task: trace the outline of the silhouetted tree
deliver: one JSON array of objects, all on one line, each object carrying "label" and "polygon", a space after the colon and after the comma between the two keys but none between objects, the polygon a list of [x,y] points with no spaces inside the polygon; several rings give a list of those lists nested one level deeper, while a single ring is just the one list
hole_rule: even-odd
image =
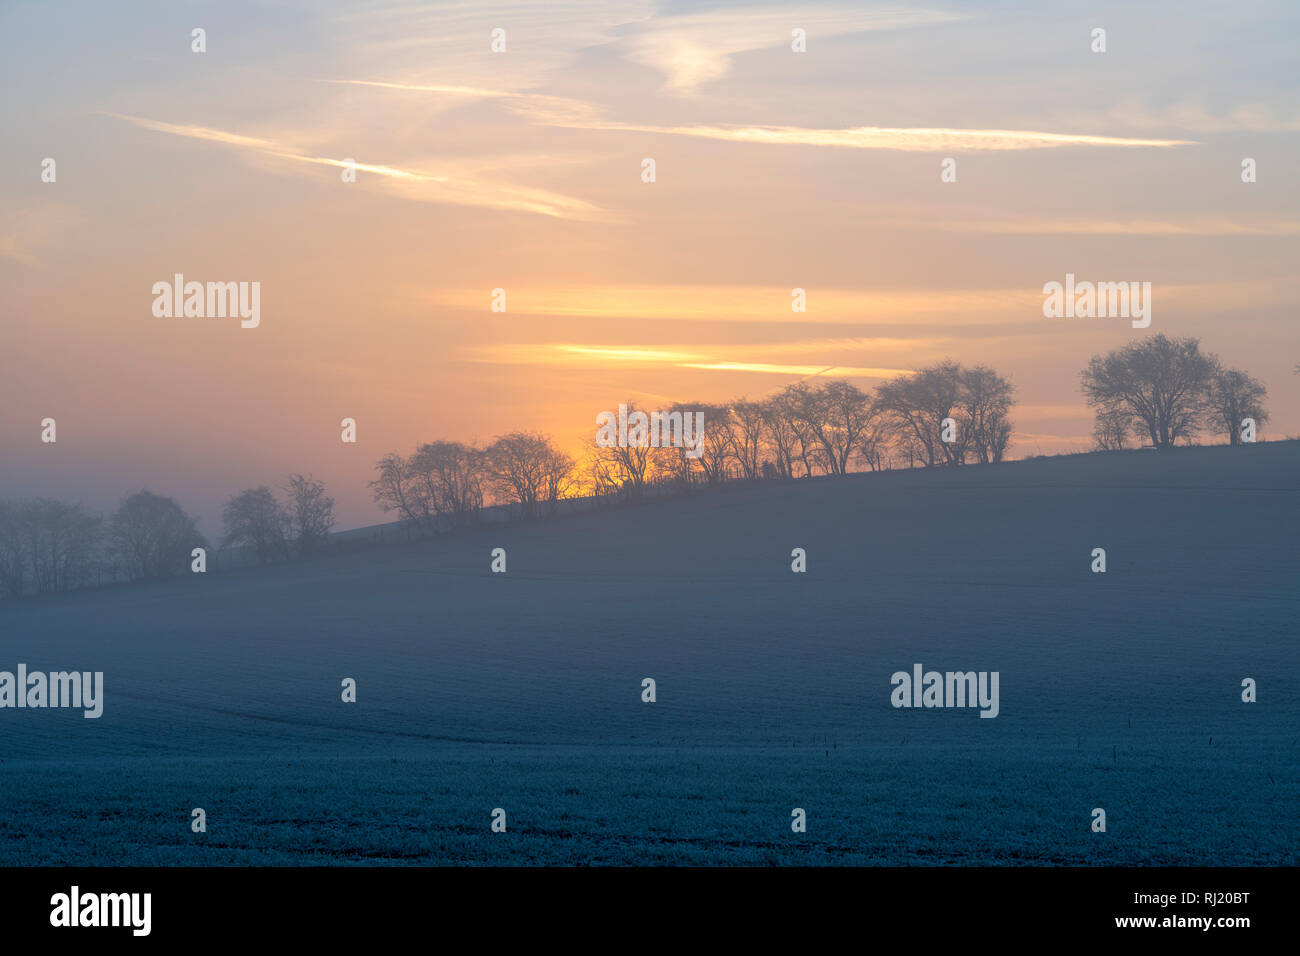
[{"label": "silhouetted tree", "polygon": [[1122,407],[1108,410],[1102,409],[1097,413],[1093,431],[1096,449],[1101,450],[1123,450],[1129,437],[1133,419],[1132,414]]},{"label": "silhouetted tree", "polygon": [[730,404],[728,422],[730,432],[728,444],[732,455],[737,464],[741,477],[753,480],[760,476],[760,458],[764,448],[767,430],[765,422],[765,407],[763,403],[741,399]]},{"label": "silhouetted tree", "polygon": [[[728,405],[695,402],[673,406],[672,411],[681,413],[683,417],[695,413],[703,414],[703,431],[695,438],[699,442],[698,453],[694,460],[707,484],[714,484],[724,480],[728,475],[729,462],[733,456],[732,433],[732,411]],[[679,454],[685,454],[686,449],[677,449]]]},{"label": "silhouetted tree", "polygon": [[222,509],[225,528],[224,546],[244,546],[252,548],[260,565],[277,558],[289,558],[288,542],[292,523],[290,515],[282,508],[269,488],[264,486],[245,490],[229,499]]},{"label": "silhouetted tree", "polygon": [[[660,448],[653,448],[647,443],[617,442],[602,446],[594,436],[587,443],[587,470],[599,493],[620,493],[639,498],[644,492],[645,488],[665,470],[667,457]],[[629,417],[638,410],[634,402],[629,400],[624,403]]]},{"label": "silhouetted tree", "polygon": [[818,414],[816,408],[817,398],[811,385],[801,381],[790,385],[770,400],[771,414],[779,419],[781,429],[793,437],[791,463],[797,461],[801,466],[805,477],[811,476],[815,467],[824,466],[822,449],[815,437],[810,423]]},{"label": "silhouetted tree", "polygon": [[27,537],[24,530],[20,502],[0,501],[0,592],[11,598],[19,598],[25,593],[30,561],[27,549]]},{"label": "silhouetted tree", "polygon": [[515,432],[497,438],[485,453],[486,472],[493,488],[501,501],[519,505],[521,516],[527,520],[538,516],[540,502],[558,498],[572,468],[572,462],[553,447],[547,437],[536,433]]},{"label": "silhouetted tree", "polygon": [[772,466],[775,478],[791,478],[793,474],[793,463],[798,455],[799,438],[781,396],[773,396],[763,401],[761,405],[764,427],[773,457]]},{"label": "silhouetted tree", "polygon": [[859,436],[859,453],[871,471],[883,471],[890,465],[890,450],[893,439],[891,427],[885,415],[873,402],[871,417]]},{"label": "silhouetted tree", "polygon": [[44,593],[64,591],[90,583],[102,564],[101,544],[103,537],[103,519],[87,512],[79,505],[43,498],[0,503],[0,585],[12,598],[28,593]]},{"label": "silhouetted tree", "polygon": [[964,431],[970,450],[978,463],[984,464],[1001,462],[1011,438],[1011,424],[1008,418],[1013,399],[1014,387],[986,365],[969,369],[962,369],[959,376],[960,383],[958,427],[959,438]]},{"label": "silhouetted tree", "polygon": [[542,500],[548,504],[549,509],[553,514],[557,501],[570,495],[576,485],[576,463],[572,457],[556,448],[552,447],[543,469],[543,477]]},{"label": "silhouetted tree", "polygon": [[870,398],[854,385],[842,380],[830,380],[804,392],[797,407],[810,436],[821,450],[821,458],[831,475],[847,475],[850,458],[858,449],[863,432],[867,429],[873,416],[873,406]]},{"label": "silhouetted tree", "polygon": [[325,483],[301,474],[289,476],[287,490],[289,498],[288,509],[292,535],[301,555],[312,555],[320,552],[327,542],[335,522],[334,513],[334,499],[326,494]]},{"label": "silhouetted tree", "polygon": [[456,526],[466,526],[475,520],[484,504],[483,486],[487,476],[485,454],[482,450],[458,442],[436,441],[419,446],[409,461],[409,470],[416,480],[421,513],[432,518],[435,529],[440,515]]},{"label": "silhouetted tree", "polygon": [[877,390],[876,406],[889,420],[897,442],[902,450],[931,467],[941,463],[958,465],[964,462],[969,429],[958,427],[955,442],[942,442],[943,419],[953,417],[963,397],[962,368],[954,361],[944,361],[939,364],[881,384]]},{"label": "silhouetted tree", "polygon": [[421,531],[427,530],[421,523],[417,491],[414,487],[407,460],[396,452],[385,455],[376,465],[379,477],[369,482],[375,501],[384,512],[396,511],[401,521]]},{"label": "silhouetted tree", "polygon": [[1216,365],[1214,358],[1201,352],[1196,338],[1171,339],[1163,334],[1135,341],[1104,356],[1094,356],[1081,375],[1083,391],[1090,405],[1104,412],[1124,410],[1144,426],[1154,448],[1163,449],[1173,446],[1178,440],[1190,441],[1200,427],[1206,414],[1209,387]]},{"label": "silhouetted tree", "polygon": [[1263,403],[1267,395],[1267,390],[1263,383],[1241,370],[1216,367],[1210,380],[1208,400],[1210,417],[1217,429],[1226,432],[1230,445],[1241,445],[1241,429],[1244,418],[1253,418],[1257,427],[1268,421],[1268,413]]},{"label": "silhouetted tree", "polygon": [[150,578],[170,576],[188,570],[192,549],[208,545],[197,529],[195,519],[187,514],[174,499],[143,490],[125,497],[109,521],[109,541],[119,567],[127,578]]}]

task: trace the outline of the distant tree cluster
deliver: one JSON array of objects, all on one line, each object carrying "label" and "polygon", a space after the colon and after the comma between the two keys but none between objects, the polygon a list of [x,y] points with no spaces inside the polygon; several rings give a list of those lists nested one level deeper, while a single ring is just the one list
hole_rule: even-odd
[{"label": "distant tree cluster", "polygon": [[[581,464],[556,448],[546,436],[521,431],[498,437],[484,449],[446,440],[420,445],[412,455],[388,454],[376,464],[377,478],[370,483],[376,503],[419,534],[431,534],[472,523],[488,503],[507,506],[524,521],[552,513],[558,500],[579,495],[637,497],[653,489],[681,489],[736,480],[786,479],[817,475],[843,476],[861,470],[886,470],[906,462],[910,468],[1002,462],[1010,442],[1013,386],[989,367],[969,368],[947,361],[883,385],[873,394],[839,379],[796,383],[763,400],[740,399],[729,403],[679,403],[658,411],[677,420],[701,413],[704,425],[696,446],[657,446],[637,442],[602,444],[590,438]],[[944,420],[951,420],[951,440],[944,441]],[[628,416],[637,414],[636,402],[623,403]]]},{"label": "distant tree cluster", "polygon": [[85,585],[93,579],[104,563],[104,524],[101,517],[90,514],[82,506],[45,498],[0,502],[0,590],[7,597],[60,592]]},{"label": "distant tree cluster", "polygon": [[125,497],[119,507],[109,518],[89,513],[82,505],[42,498],[0,502],[0,593],[8,597],[61,592],[107,580],[129,580],[169,576],[187,569],[191,550],[205,544],[193,521],[174,500],[144,490]]},{"label": "distant tree cluster", "polygon": [[268,486],[243,490],[228,500],[222,510],[224,530],[223,547],[245,548],[253,554],[258,564],[290,559],[295,553],[306,558],[324,550],[334,524],[334,499],[326,494],[325,485],[309,476],[294,474],[287,480],[285,501],[281,502]]},{"label": "distant tree cluster", "polygon": [[[687,449],[637,446],[589,447],[586,479],[597,494],[638,493],[655,484],[706,485],[728,480],[785,479],[817,475],[844,476],[859,470],[879,471],[899,467],[939,467],[1002,462],[1011,441],[1013,386],[989,367],[966,368],[949,360],[882,384],[873,394],[839,379],[795,383],[762,400],[740,399],[730,403],[679,403],[667,412],[703,412],[705,427],[699,454],[687,454]],[[628,401],[629,415],[636,406]]]},{"label": "distant tree cluster", "polygon": [[449,441],[437,441],[420,445],[410,457],[390,452],[376,466],[378,477],[369,483],[376,502],[385,512],[396,512],[400,520],[422,535],[471,524],[488,501],[512,506],[524,521],[541,516],[572,491],[575,467],[572,458],[558,449],[543,434],[516,432],[498,437],[486,449]]},{"label": "distant tree cluster", "polygon": [[[581,465],[539,433],[519,431],[500,436],[485,448],[448,440],[421,444],[409,457],[392,452],[376,463],[378,477],[369,483],[376,503],[418,534],[430,534],[474,523],[488,504],[507,506],[510,514],[527,521],[555,512],[558,501],[579,495],[637,497],[652,489],[679,490],[737,480],[789,479],[908,467],[950,467],[1003,462],[1012,438],[1013,385],[990,368],[946,360],[864,391],[843,379],[801,381],[763,399],[713,403],[681,403],[657,411],[670,418],[703,415],[703,427],[690,446],[590,442]],[[174,499],[141,490],[127,496],[107,519],[80,506],[46,498],[0,501],[0,598],[59,592],[97,582],[167,577],[187,571],[193,549],[208,547],[192,519]],[[1206,429],[1240,445],[1246,419],[1257,428],[1268,420],[1265,386],[1243,371],[1226,367],[1194,338],[1172,339],[1161,333],[1092,359],[1081,374],[1083,392],[1096,412],[1094,435],[1099,449],[1120,450],[1144,439],[1158,449],[1191,442]],[[224,504],[222,549],[238,549],[261,565],[326,550],[334,524],[334,501],[321,481],[296,473],[288,478],[281,499],[267,486],[242,490]],[[633,416],[639,409],[629,400],[624,411]]]},{"label": "distant tree cluster", "polygon": [[1096,413],[1094,436],[1100,450],[1119,450],[1145,439],[1152,448],[1165,449],[1180,443],[1193,443],[1202,431],[1225,435],[1232,446],[1242,443],[1243,423],[1249,418],[1257,429],[1268,420],[1265,385],[1245,372],[1225,367],[1216,355],[1200,351],[1199,339],[1189,337],[1176,339],[1160,334],[1131,343],[1107,354],[1094,356],[1081,374],[1083,392]]},{"label": "distant tree cluster", "polygon": [[[194,548],[209,548],[195,521],[174,499],[143,490],[127,495],[113,513],[106,517],[90,513],[83,506],[46,498],[0,501],[0,597],[11,598],[61,592],[98,583],[166,578],[190,571]],[[225,527],[223,547],[247,548],[260,564],[298,554],[306,557],[324,549],[334,523],[334,502],[321,482],[300,474],[289,477],[283,505],[267,487],[247,490],[232,497],[222,510]]]},{"label": "distant tree cluster", "polygon": [[145,490],[126,497],[108,522],[111,550],[126,579],[160,578],[176,574],[188,567],[192,549],[207,546],[197,529],[195,519],[187,514],[175,500]]}]

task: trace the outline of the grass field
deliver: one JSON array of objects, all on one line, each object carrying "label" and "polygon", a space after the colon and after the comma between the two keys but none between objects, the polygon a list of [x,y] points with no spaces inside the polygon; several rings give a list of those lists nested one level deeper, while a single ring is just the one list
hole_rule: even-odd
[{"label": "grass field", "polygon": [[[976,467],[742,486],[301,563],[87,591],[0,607],[0,669],[104,670],[104,716],[86,721],[79,711],[0,709],[0,864],[538,864],[997,864],[1294,864],[1300,828],[1299,442],[1086,455]],[[1000,715],[990,721],[971,709],[893,709],[889,675],[918,661],[932,669],[1000,672]],[[491,548],[507,548],[508,573],[489,573]],[[808,573],[790,573],[791,548],[807,549]],[[1089,572],[1093,547],[1107,549],[1107,574]],[[192,807],[207,810],[208,833],[190,832]],[[791,808],[807,810],[807,834],[791,833]],[[340,701],[342,678],[357,679],[358,703]],[[1241,702],[1242,678],[1258,681],[1258,703]],[[1090,832],[1092,808],[1106,808],[1107,833]],[[490,832],[492,808],[507,810],[507,833]],[[641,702],[641,678],[657,680],[657,703]]]}]

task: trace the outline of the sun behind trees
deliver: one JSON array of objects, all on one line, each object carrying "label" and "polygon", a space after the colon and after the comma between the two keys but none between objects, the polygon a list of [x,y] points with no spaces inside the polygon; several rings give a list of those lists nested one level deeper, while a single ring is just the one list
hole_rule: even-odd
[{"label": "sun behind trees", "polygon": [[[731,482],[847,476],[856,472],[994,464],[1004,461],[1012,436],[1013,385],[991,368],[946,360],[881,384],[873,393],[838,378],[798,381],[763,399],[678,403],[663,411],[669,416],[703,415],[698,444],[678,447],[641,444],[601,446],[589,435],[583,460],[577,463],[541,433],[518,431],[500,436],[484,449],[443,439],[419,445],[409,457],[392,452],[375,464],[379,476],[369,483],[375,501],[410,531],[423,536],[477,523],[494,504],[494,520],[530,520],[621,499],[670,494]],[[91,585],[179,575],[189,570],[192,552],[208,547],[193,518],[169,497],[142,490],[128,495],[107,519],[75,504],[44,498],[0,501],[0,599],[58,592]],[[1200,349],[1199,340],[1156,334],[1092,359],[1081,373],[1081,388],[1096,413],[1094,436],[1099,450],[1120,450],[1145,441],[1155,449],[1193,443],[1203,431],[1224,435],[1232,447],[1255,440],[1255,430],[1269,420],[1263,383]],[[224,503],[221,561],[226,567],[312,556],[334,548],[334,501],[321,481],[296,473],[287,478],[282,501],[268,486],[242,490]],[[628,415],[639,411],[631,400],[624,403]]]},{"label": "sun behind trees", "polygon": [[[498,437],[485,449],[445,440],[422,444],[408,457],[391,452],[375,465],[379,476],[370,483],[376,502],[417,534],[432,534],[474,521],[488,503],[506,507],[508,516],[528,520],[555,513],[560,500],[580,496],[598,499],[662,494],[729,482],[844,475],[900,467],[939,467],[1002,462],[1010,442],[1013,386],[989,367],[966,368],[949,360],[881,386],[874,395],[846,381],[837,379],[797,382],[762,400],[739,399],[728,403],[686,402],[662,410],[665,416],[703,414],[704,428],[696,447],[654,447],[649,443],[603,444],[588,436],[583,461],[577,464],[540,433],[516,432]],[[629,418],[642,411],[632,399],[621,403]],[[944,440],[946,421],[953,438]]]}]

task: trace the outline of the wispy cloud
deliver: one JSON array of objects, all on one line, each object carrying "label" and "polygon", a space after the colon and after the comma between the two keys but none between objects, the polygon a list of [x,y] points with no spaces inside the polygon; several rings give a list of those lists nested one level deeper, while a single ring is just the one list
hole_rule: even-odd
[{"label": "wispy cloud", "polygon": [[358,79],[328,79],[326,83],[402,92],[429,94],[441,97],[462,98],[470,100],[501,100],[516,113],[533,119],[546,121],[546,125],[562,126],[566,123],[598,122],[602,114],[600,108],[588,102],[568,97],[496,88]]},{"label": "wispy cloud", "polygon": [[[1041,282],[1022,289],[979,289],[932,291],[920,289],[861,290],[817,287],[806,289],[807,312],[792,312],[792,289],[764,286],[697,285],[623,286],[587,285],[511,289],[509,303],[510,314],[583,318],[608,317],[726,322],[863,324],[911,324],[921,316],[949,324],[984,323],[991,318],[1002,322],[1023,321],[1025,316],[1041,318]],[[480,311],[487,307],[484,289],[429,290],[421,287],[410,292],[410,298],[453,309]]]},{"label": "wispy cloud", "polygon": [[682,363],[683,367],[716,371],[726,371],[749,372],[789,376],[794,375],[803,377],[825,375],[837,377],[854,377],[887,379],[909,374],[914,370],[844,366],[790,365],[763,363],[715,362],[711,363]]},{"label": "wispy cloud", "polygon": [[[604,368],[612,365],[644,367],[671,367],[703,370],[801,376],[828,374],[845,377],[888,378],[909,374],[912,370],[903,368],[829,364],[783,363],[776,361],[744,361],[726,357],[723,353],[733,355],[739,352],[777,356],[784,352],[807,350],[800,347],[819,343],[774,344],[770,346],[737,347],[728,345],[711,347],[685,346],[656,347],[554,343],[515,343],[473,347],[465,352],[467,360],[472,362],[537,366],[543,365],[579,368]],[[822,346],[823,353],[831,351]]]},{"label": "wispy cloud", "polygon": [[[979,327],[1001,326],[1011,333],[1021,328],[1066,328],[1067,324],[1042,318],[1042,284],[1071,270],[1069,262],[1062,262],[1058,271],[1028,280],[1020,287],[949,289],[854,289],[809,287],[806,291],[807,312],[791,312],[791,289],[763,286],[716,286],[692,285],[632,286],[589,285],[539,288],[515,287],[510,290],[509,311],[512,315],[565,318],[650,319],[719,323],[741,322],[811,326],[819,325]],[[1284,276],[1225,282],[1155,282],[1154,289],[1164,307],[1190,312],[1237,307],[1247,301],[1256,306],[1283,305],[1294,300],[1300,279]],[[405,301],[476,313],[488,309],[488,299],[484,288],[439,290],[411,288],[398,293]],[[928,345],[948,340],[927,338]]]},{"label": "wispy cloud", "polygon": [[46,202],[33,206],[14,210],[6,214],[0,222],[0,258],[9,259],[28,267],[39,268],[43,266],[42,257],[47,249],[53,246],[70,231],[84,224],[87,218],[79,208],[61,203]]},{"label": "wispy cloud", "polygon": [[1051,219],[944,221],[935,223],[913,220],[901,220],[891,224],[898,228],[934,228],[949,232],[1025,235],[1067,234],[1072,235],[1207,236],[1270,236],[1287,237],[1300,235],[1300,221],[1279,220],[1255,222],[1221,219],[1199,218],[1182,221],[1148,220],[1099,220]]},{"label": "wispy cloud", "polygon": [[502,100],[508,108],[536,124],[560,128],[672,135],[760,145],[820,146],[924,152],[943,151],[996,151],[1075,147],[1165,148],[1198,144],[1192,140],[1103,136],[1095,134],[1029,130],[904,127],[815,128],[788,126],[762,126],[696,125],[670,126],[606,120],[596,105],[572,98],[488,88],[417,84],[351,79],[327,81],[333,83],[428,94]]},{"label": "wispy cloud", "polygon": [[1164,148],[1196,144],[1188,140],[1114,137],[1084,134],[1021,130],[987,129],[864,127],[838,129],[821,129],[785,126],[660,126],[618,122],[546,118],[549,125],[586,129],[636,132],[682,136],[751,144],[819,146],[923,152],[943,151],[1018,150],[1084,146],[1089,147]]},{"label": "wispy cloud", "polygon": [[330,83],[481,100],[500,100],[507,108],[535,124],[559,128],[680,136],[759,145],[812,146],[921,152],[950,151],[999,151],[1072,147],[1165,148],[1198,144],[1193,140],[1104,136],[1096,134],[1030,130],[923,127],[885,127],[817,128],[770,125],[656,125],[605,119],[600,106],[574,98],[490,88],[351,79],[325,81]]},{"label": "wispy cloud", "polygon": [[563,354],[607,361],[636,362],[677,362],[687,358],[697,358],[699,353],[677,348],[666,349],[660,348],[635,348],[616,346],[589,346],[560,344],[549,347]]},{"label": "wispy cloud", "polygon": [[309,155],[274,140],[244,135],[202,126],[175,124],[118,113],[103,113],[141,128],[176,136],[201,140],[250,151],[263,156],[294,163],[356,169],[360,173],[374,174],[388,192],[399,197],[416,201],[474,206],[525,212],[565,219],[599,219],[604,211],[587,201],[546,190],[487,180],[460,173],[436,174],[388,165],[349,162],[345,159]]},{"label": "wispy cloud", "polygon": [[1203,103],[1193,102],[1176,103],[1154,111],[1140,103],[1129,102],[1107,112],[1096,114],[1075,114],[1077,121],[1103,128],[1122,127],[1151,130],[1175,129],[1194,133],[1253,132],[1289,132],[1300,131],[1300,114],[1286,112],[1265,104],[1241,104],[1221,112],[1215,112]]},{"label": "wispy cloud", "polygon": [[768,48],[789,47],[793,28],[805,29],[810,45],[836,35],[938,24],[967,19],[965,15],[935,10],[908,9],[903,7],[869,10],[848,6],[750,6],[658,17],[644,21],[636,31],[619,42],[628,59],[664,74],[666,91],[680,95],[694,95],[703,84],[721,79],[731,71],[734,55]]},{"label": "wispy cloud", "polygon": [[[489,5],[471,2],[404,2],[346,3],[336,19],[336,29],[350,37],[357,62],[384,63],[413,83],[483,86],[501,83],[503,75],[514,88],[527,89],[545,82],[546,78],[571,66],[579,51],[616,41],[620,30],[652,18],[655,12],[652,0],[602,0],[594,5],[586,0],[509,0]],[[492,28],[506,30],[507,53],[498,55],[490,51]]]}]

